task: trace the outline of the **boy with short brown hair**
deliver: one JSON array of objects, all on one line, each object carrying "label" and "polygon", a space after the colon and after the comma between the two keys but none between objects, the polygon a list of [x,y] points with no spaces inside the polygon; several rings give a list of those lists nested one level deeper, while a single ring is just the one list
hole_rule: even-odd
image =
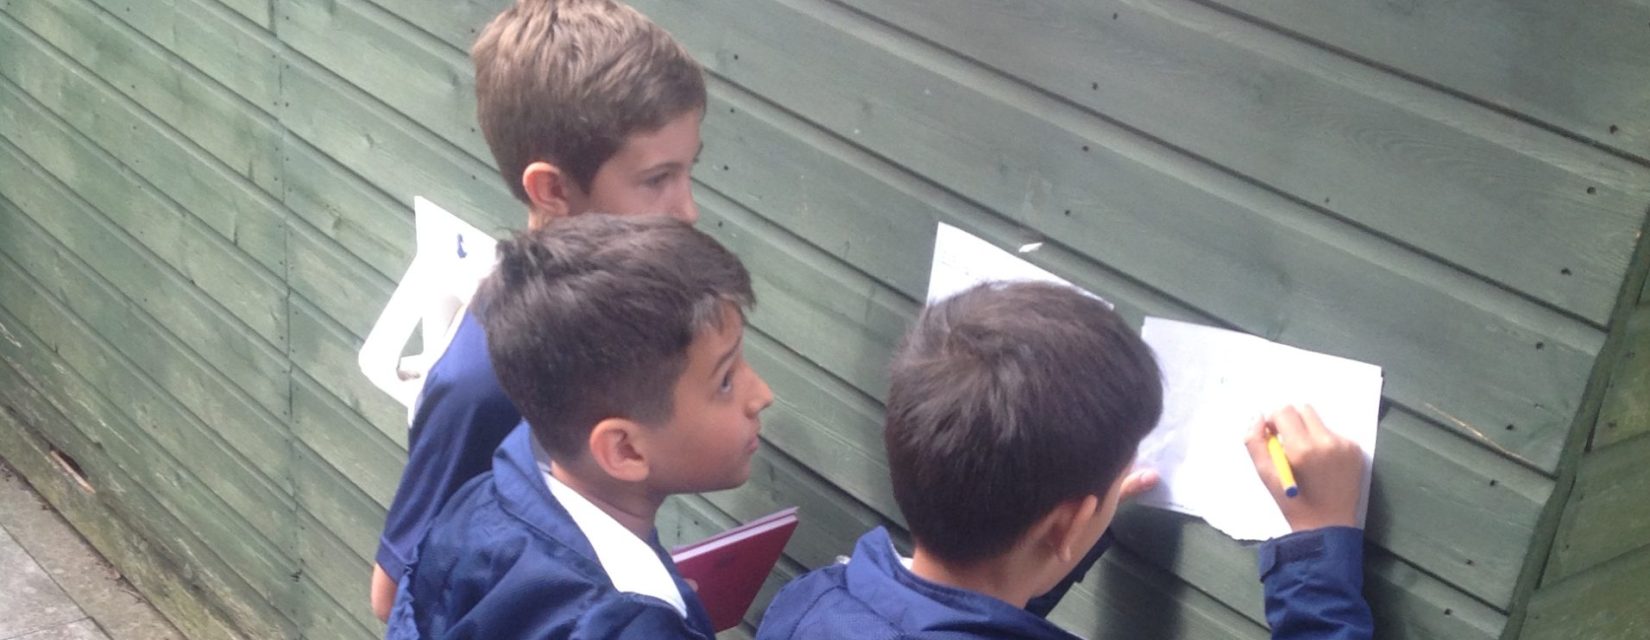
[{"label": "boy with short brown hair", "polygon": [[[689,174],[700,149],[699,127],[706,101],[702,68],[668,33],[631,8],[610,0],[518,0],[487,25],[474,46],[478,119],[506,184],[528,209],[528,228],[537,229],[557,219],[593,211],[616,214],[663,213],[691,223],[698,217]],[[463,483],[489,469],[493,451],[522,417],[500,387],[486,350],[487,337],[473,305],[460,318],[447,348],[426,374],[409,433],[409,459],[387,516],[372,577],[371,599],[375,614],[385,620],[394,601],[397,583],[415,558],[414,550],[432,518]]]}]

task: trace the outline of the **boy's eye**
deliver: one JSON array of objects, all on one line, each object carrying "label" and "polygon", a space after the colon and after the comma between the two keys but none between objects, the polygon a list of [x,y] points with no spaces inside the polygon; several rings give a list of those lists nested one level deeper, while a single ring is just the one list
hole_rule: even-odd
[{"label": "boy's eye", "polygon": [[722,392],[730,392],[732,389],[732,384],[734,376],[734,371],[731,366],[722,379],[719,389]]},{"label": "boy's eye", "polygon": [[666,183],[671,174],[667,173],[662,173],[650,177],[645,180],[645,184],[652,187],[656,187],[661,186]]}]

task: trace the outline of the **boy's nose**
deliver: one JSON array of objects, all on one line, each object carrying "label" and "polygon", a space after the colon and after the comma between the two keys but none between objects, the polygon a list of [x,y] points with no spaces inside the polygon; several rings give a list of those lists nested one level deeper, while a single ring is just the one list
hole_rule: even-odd
[{"label": "boy's nose", "polygon": [[699,211],[690,190],[681,199],[681,200],[672,210],[673,216],[690,224],[696,223],[699,217]]},{"label": "boy's nose", "polygon": [[773,404],[775,397],[771,389],[764,379],[758,376],[757,381],[759,387],[749,409],[749,415],[756,416]]}]

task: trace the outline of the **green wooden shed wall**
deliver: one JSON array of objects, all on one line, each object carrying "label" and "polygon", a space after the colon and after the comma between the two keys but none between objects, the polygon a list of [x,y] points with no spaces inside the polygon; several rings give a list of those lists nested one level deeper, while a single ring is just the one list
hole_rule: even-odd
[{"label": "green wooden shed wall", "polygon": [[[1650,297],[1643,234],[1650,205],[1650,6],[1633,0],[1325,2],[1234,0],[637,0],[707,65],[711,94],[697,189],[705,227],[748,260],[761,302],[748,337],[752,360],[778,392],[753,480],[740,490],[675,500],[660,524],[668,539],[689,539],[794,503],[806,518],[769,587],[844,552],[866,527],[899,522],[878,443],[885,359],[924,295],[934,224],[944,220],[1004,245],[1049,240],[1032,260],[1111,299],[1132,322],[1149,313],[1223,326],[1384,365],[1387,383],[1370,517],[1367,591],[1385,638],[1644,637],[1650,616]],[[424,194],[488,230],[518,227],[523,211],[501,186],[474,126],[467,44],[506,0],[0,0],[0,451],[191,637],[368,638],[381,632],[364,603],[369,560],[405,454],[404,412],[355,371],[354,352],[411,255],[411,196]],[[1135,508],[1117,522],[1122,543],[1056,613],[1058,622],[1091,637],[1265,637],[1252,553],[1194,520]],[[95,492],[69,481],[71,458]]]}]

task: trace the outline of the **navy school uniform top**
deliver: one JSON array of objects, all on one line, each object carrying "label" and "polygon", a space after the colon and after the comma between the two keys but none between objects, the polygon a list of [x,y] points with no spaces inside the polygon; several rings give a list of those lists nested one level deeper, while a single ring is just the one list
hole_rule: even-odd
[{"label": "navy school uniform top", "polygon": [[503,391],[493,371],[483,327],[477,317],[467,310],[461,317],[448,346],[426,374],[409,433],[408,460],[389,510],[375,560],[393,580],[400,580],[431,520],[464,483],[490,469],[493,452],[522,418]]},{"label": "navy school uniform top", "polygon": [[[757,634],[757,640],[817,640],[849,638],[871,640],[916,639],[947,640],[1001,638],[1063,640],[1076,638],[1035,613],[979,593],[933,583],[910,572],[895,551],[885,530],[878,528],[861,537],[850,562],[813,571],[788,584],[771,602]],[[1262,545],[1260,553],[1267,612],[1274,638],[1348,640],[1373,636],[1373,621],[1362,595],[1362,531],[1346,527],[1295,533]]]},{"label": "navy school uniform top", "polygon": [[404,576],[389,622],[386,639],[602,639],[639,638],[711,640],[715,634],[702,604],[677,573],[656,535],[644,542],[583,498],[548,476],[548,463],[524,423],[503,442],[493,461],[493,471],[465,485],[433,522],[416,559]]}]

